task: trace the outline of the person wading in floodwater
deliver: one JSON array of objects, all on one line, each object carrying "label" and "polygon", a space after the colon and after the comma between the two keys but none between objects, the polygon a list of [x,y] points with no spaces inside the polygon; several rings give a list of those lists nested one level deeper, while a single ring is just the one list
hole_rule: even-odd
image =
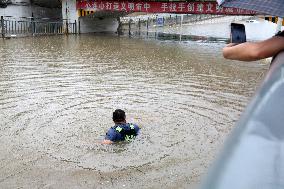
[{"label": "person wading in floodwater", "polygon": [[138,134],[140,129],[136,124],[128,123],[126,123],[126,116],[124,111],[120,109],[116,109],[113,113],[113,120],[115,124],[114,126],[110,128],[106,134],[104,141],[101,143],[106,144],[112,144],[113,142],[124,141],[130,141],[134,139]]}]

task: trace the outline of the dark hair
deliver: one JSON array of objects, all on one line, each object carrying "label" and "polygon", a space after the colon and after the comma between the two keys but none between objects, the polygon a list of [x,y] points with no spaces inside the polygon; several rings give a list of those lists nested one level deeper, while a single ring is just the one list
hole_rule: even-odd
[{"label": "dark hair", "polygon": [[124,111],[120,109],[116,109],[113,113],[113,121],[116,122],[120,122],[125,121],[126,117],[125,112]]}]

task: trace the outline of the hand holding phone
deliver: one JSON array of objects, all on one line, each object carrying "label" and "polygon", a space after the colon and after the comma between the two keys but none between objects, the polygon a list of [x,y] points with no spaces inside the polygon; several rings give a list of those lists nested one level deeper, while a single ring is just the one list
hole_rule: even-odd
[{"label": "hand holding phone", "polygon": [[231,23],[231,43],[237,43],[237,44],[246,42],[246,37],[245,26],[243,24]]}]

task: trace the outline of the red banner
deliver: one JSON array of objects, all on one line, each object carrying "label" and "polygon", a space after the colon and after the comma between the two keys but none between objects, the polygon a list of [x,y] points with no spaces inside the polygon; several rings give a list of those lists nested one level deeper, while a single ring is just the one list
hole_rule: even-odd
[{"label": "red banner", "polygon": [[88,11],[109,11],[132,12],[137,12],[156,13],[160,13],[195,14],[216,14],[237,15],[253,15],[257,12],[233,8],[223,8],[218,6],[217,2],[176,2],[166,2],[138,1],[136,2],[130,1],[100,0],[91,0],[89,1],[77,1],[77,10],[81,9]]}]

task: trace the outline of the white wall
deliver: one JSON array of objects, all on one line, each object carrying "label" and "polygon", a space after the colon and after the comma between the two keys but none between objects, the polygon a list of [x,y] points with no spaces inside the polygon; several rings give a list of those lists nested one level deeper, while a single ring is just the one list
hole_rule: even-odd
[{"label": "white wall", "polygon": [[105,32],[113,33],[117,31],[118,25],[117,19],[115,18],[103,18],[103,19],[88,17],[90,16],[80,17],[79,19],[78,13],[76,9],[76,0],[62,0],[62,13],[63,19],[68,19],[68,22],[71,22],[80,21],[80,32],[83,33]]},{"label": "white wall", "polygon": [[209,20],[199,22],[190,24],[184,24],[181,31],[179,26],[173,27],[167,27],[169,26],[161,27],[157,27],[156,31],[160,32],[171,33],[175,33],[180,34],[180,32],[185,35],[191,35],[211,37],[224,38],[230,38],[230,26],[231,22],[240,23],[245,24],[247,40],[260,40],[267,39],[274,35],[276,31],[276,24],[271,22],[266,21],[262,19],[257,19],[255,23],[248,23],[244,20],[240,20],[232,19],[234,17],[223,17],[225,18],[220,18]]},{"label": "white wall", "polygon": [[[66,24],[65,24],[68,20],[68,23],[74,23],[76,21],[78,24],[78,16],[76,8],[76,0],[62,0],[62,17],[64,20],[64,29],[66,32]],[[77,28],[78,30],[78,26],[77,24]]]},{"label": "white wall", "polygon": [[19,17],[31,17],[33,12],[34,17],[39,18],[62,18],[62,16],[61,9],[56,8],[50,9],[52,8],[47,8],[36,6],[26,5],[22,6],[11,4],[13,5],[8,5],[8,7],[6,8],[0,8],[0,16],[10,16],[18,18]]},{"label": "white wall", "polygon": [[0,16],[5,16],[22,17],[31,17],[31,6],[22,6],[12,5],[8,5],[8,7],[6,8],[0,8]]},{"label": "white wall", "polygon": [[72,22],[78,21],[78,14],[76,8],[76,0],[62,0],[62,15],[63,19],[68,19],[68,21],[74,23]]},{"label": "white wall", "polygon": [[[183,29],[182,33],[185,34],[204,36],[213,37],[226,38],[230,38],[230,25],[231,21],[226,23],[218,23],[206,24],[198,25],[184,26]],[[261,40],[270,38],[271,36],[275,35],[276,29],[276,24],[266,21],[260,21],[257,23],[247,23],[244,21],[239,21],[236,23],[241,23],[245,25],[246,30],[246,34],[247,40]]]}]

